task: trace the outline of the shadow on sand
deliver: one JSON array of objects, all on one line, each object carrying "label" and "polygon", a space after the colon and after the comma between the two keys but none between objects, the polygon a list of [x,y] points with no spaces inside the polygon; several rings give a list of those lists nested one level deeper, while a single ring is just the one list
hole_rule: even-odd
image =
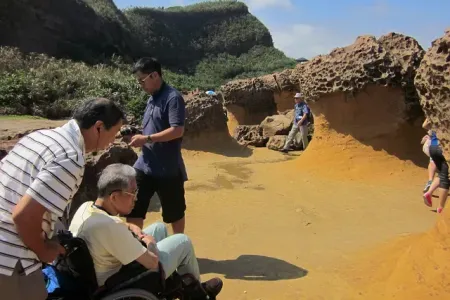
[{"label": "shadow on sand", "polygon": [[201,258],[198,259],[200,270],[202,274],[211,273],[223,274],[228,279],[235,279],[257,281],[272,281],[294,279],[305,277],[308,273],[308,271],[280,259],[270,257],[257,255],[242,255],[234,260],[226,260],[218,261]]},{"label": "shadow on sand", "polygon": [[241,145],[232,137],[228,133],[224,132],[221,132],[216,134],[211,134],[207,136],[195,137],[186,139],[183,143],[183,148],[187,150],[201,151],[205,152],[209,152],[221,155],[228,157],[248,157],[252,155],[253,151],[251,148]]}]

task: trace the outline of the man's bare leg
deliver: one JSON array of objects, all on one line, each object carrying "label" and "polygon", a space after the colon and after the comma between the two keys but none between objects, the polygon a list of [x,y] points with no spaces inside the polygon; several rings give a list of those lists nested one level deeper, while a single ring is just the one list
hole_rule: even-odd
[{"label": "man's bare leg", "polygon": [[446,201],[448,196],[449,191],[448,189],[444,189],[440,188],[439,203],[439,205],[436,212],[441,213],[445,206]]},{"label": "man's bare leg", "polygon": [[172,229],[174,234],[179,233],[184,233],[185,227],[185,217],[183,217],[183,218],[179,220],[172,223],[171,222]]},{"label": "man's bare leg", "polygon": [[126,221],[128,223],[134,224],[135,225],[142,229],[143,228],[144,220],[145,219],[139,218],[127,218]]},{"label": "man's bare leg", "polygon": [[436,166],[434,162],[430,159],[430,161],[428,167],[428,181],[425,186],[423,191],[424,193],[428,192],[435,176],[436,168]]},{"label": "man's bare leg", "polygon": [[436,166],[434,162],[431,159],[428,166],[428,174],[429,178],[428,176],[429,181],[433,181],[435,174],[436,170]]},{"label": "man's bare leg", "polygon": [[435,177],[428,191],[425,193],[423,195],[424,202],[427,206],[432,207],[432,196],[435,190],[439,187],[440,183],[440,181],[439,177]]}]

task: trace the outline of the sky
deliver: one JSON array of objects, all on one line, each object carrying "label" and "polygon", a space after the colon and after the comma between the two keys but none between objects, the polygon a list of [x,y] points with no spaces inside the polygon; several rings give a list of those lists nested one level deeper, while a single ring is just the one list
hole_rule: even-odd
[{"label": "sky", "polygon": [[[336,47],[341,47],[351,44],[359,35],[373,35],[377,37],[390,32],[397,32],[414,37],[425,50],[430,47],[432,41],[443,35],[446,28],[450,28],[450,19],[448,15],[450,4],[450,0],[316,0],[243,0],[249,7],[250,12],[258,18],[269,30],[272,36],[275,47],[281,50],[288,56],[295,58],[305,57],[309,59],[319,54],[326,54]],[[165,7],[194,4],[201,1],[187,0],[113,0],[120,9],[135,6]]]}]

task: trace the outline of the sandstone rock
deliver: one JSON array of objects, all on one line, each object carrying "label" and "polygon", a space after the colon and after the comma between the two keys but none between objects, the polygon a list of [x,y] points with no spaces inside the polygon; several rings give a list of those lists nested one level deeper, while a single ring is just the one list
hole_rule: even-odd
[{"label": "sandstone rock", "polygon": [[260,125],[262,129],[262,135],[266,138],[277,135],[287,135],[292,126],[292,118],[288,118],[288,116],[280,114],[281,115],[274,115],[266,118]]},{"label": "sandstone rock", "polygon": [[196,95],[193,98],[186,100],[186,113],[185,136],[187,138],[200,135],[204,131],[214,132],[220,131],[227,132],[227,122],[226,111],[224,110],[222,102],[218,96]]},{"label": "sandstone rock", "polygon": [[370,84],[402,88],[405,92],[406,101],[411,107],[407,110],[418,112],[418,99],[417,94],[413,92],[414,88],[413,80],[418,66],[424,54],[423,50],[416,40],[410,37],[394,33],[390,33],[377,40],[372,36],[359,36],[353,45],[342,48],[337,48],[327,55],[320,55],[308,62],[297,65],[290,77],[292,82],[299,82],[302,93],[307,100],[316,100],[322,95],[338,92],[348,92],[351,96],[355,92],[364,88]]},{"label": "sandstone rock", "polygon": [[437,39],[432,43],[432,47],[428,49],[420,65],[415,78],[415,82],[417,90],[421,98],[420,103],[426,115],[432,123],[443,146],[447,158],[450,158],[450,133],[448,124],[450,123],[450,108],[449,104],[450,100],[450,27],[441,38]]},{"label": "sandstone rock", "polygon": [[78,191],[73,198],[66,210],[63,223],[67,226],[80,205],[87,201],[94,201],[97,197],[97,183],[98,177],[103,169],[109,164],[118,163],[133,165],[137,158],[137,154],[126,143],[120,142],[115,142],[112,146],[96,155],[88,154],[86,160],[85,170],[83,180]]},{"label": "sandstone rock", "polygon": [[282,150],[286,141],[287,136],[285,135],[276,135],[270,137],[267,143],[267,148],[278,151]]},{"label": "sandstone rock", "polygon": [[266,145],[268,138],[263,137],[262,132],[262,128],[258,125],[241,125],[236,128],[234,135],[234,138],[242,145],[249,146],[247,145],[258,147],[263,147]]}]

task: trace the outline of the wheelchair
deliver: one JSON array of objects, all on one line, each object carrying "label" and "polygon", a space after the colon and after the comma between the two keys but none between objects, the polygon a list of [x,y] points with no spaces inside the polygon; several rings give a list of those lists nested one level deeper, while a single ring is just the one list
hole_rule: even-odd
[{"label": "wheelchair", "polygon": [[[105,282],[104,286],[98,286],[93,261],[84,239],[73,237],[69,231],[60,231],[56,237],[66,250],[66,254],[60,257],[51,265],[44,266],[43,271],[48,287],[51,279],[58,281],[58,288],[48,292],[47,300],[73,300],[77,299],[96,300],[169,300],[180,299],[184,300],[199,299],[209,299],[198,281],[189,274],[181,276],[175,272],[165,279],[165,273],[160,263],[158,271],[147,269],[135,261],[125,267],[127,272],[119,272],[113,275]],[[198,286],[200,286],[200,295],[199,293]]]}]

